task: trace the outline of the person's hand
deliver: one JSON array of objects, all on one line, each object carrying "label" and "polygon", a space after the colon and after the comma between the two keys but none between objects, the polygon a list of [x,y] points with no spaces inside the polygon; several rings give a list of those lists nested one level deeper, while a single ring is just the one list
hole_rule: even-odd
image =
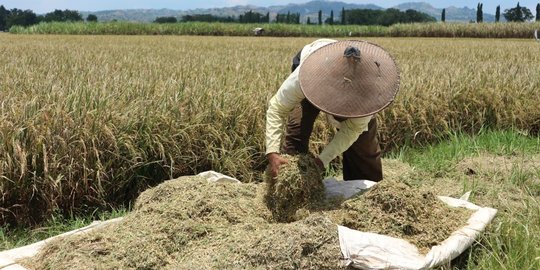
[{"label": "person's hand", "polygon": [[275,178],[278,175],[280,166],[287,163],[288,161],[280,155],[277,153],[271,153],[267,155],[268,163],[269,161],[269,166],[271,177]]}]

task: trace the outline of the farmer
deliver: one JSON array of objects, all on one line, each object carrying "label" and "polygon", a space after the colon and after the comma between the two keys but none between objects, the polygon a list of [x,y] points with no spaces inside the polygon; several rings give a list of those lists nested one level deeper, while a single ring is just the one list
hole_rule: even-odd
[{"label": "farmer", "polygon": [[[270,101],[266,117],[266,154],[272,176],[277,176],[280,166],[288,161],[280,153],[290,154],[307,153],[310,136],[312,132],[314,123],[320,111],[325,113],[330,123],[336,127],[337,131],[333,138],[316,159],[316,163],[324,170],[337,155],[343,154],[343,180],[362,179],[376,181],[382,180],[381,152],[377,136],[377,124],[375,114],[389,105],[393,100],[399,88],[399,71],[392,57],[381,47],[365,41],[339,41],[327,39],[319,39],[305,46],[293,59],[292,72],[284,82]],[[285,136],[282,145],[283,127],[288,117],[288,122]]]}]

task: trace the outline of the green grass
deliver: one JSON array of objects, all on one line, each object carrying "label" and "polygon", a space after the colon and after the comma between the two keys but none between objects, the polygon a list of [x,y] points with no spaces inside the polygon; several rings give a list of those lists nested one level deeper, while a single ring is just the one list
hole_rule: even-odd
[{"label": "green grass", "polygon": [[533,270],[540,269],[540,237],[538,233],[540,230],[540,202],[538,196],[532,197],[523,198],[521,203],[525,204],[523,209],[518,211],[511,209],[500,209],[498,216],[482,239],[477,243],[465,254],[469,258],[466,268],[455,268],[458,269],[516,269]]},{"label": "green grass", "polygon": [[0,251],[7,250],[22,246],[28,245],[63,233],[90,225],[93,221],[98,220],[103,221],[123,216],[127,213],[127,209],[118,209],[108,212],[95,212],[86,216],[79,216],[63,217],[63,215],[57,214],[52,216],[45,222],[43,224],[32,229],[28,228],[16,228],[0,227]]},{"label": "green grass", "polygon": [[537,153],[540,148],[540,137],[528,136],[524,135],[517,131],[509,130],[495,131],[481,130],[477,135],[455,134],[450,134],[447,139],[437,144],[404,146],[400,150],[390,153],[389,156],[399,159],[414,166],[428,171],[441,173],[452,169],[451,165],[464,158],[470,156],[477,156],[486,153],[491,153],[497,155],[503,155],[510,156],[518,153],[527,154],[532,154]]}]

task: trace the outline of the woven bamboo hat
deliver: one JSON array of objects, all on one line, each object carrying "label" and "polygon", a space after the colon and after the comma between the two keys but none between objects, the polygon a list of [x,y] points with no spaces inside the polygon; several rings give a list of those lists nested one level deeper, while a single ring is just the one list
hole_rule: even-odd
[{"label": "woven bamboo hat", "polygon": [[398,67],[389,53],[379,46],[365,41],[348,40],[331,43],[320,48],[307,57],[299,68],[299,79],[301,88],[308,101],[320,110],[335,116],[349,118],[362,117],[371,115],[383,109],[392,103],[398,91],[400,78]]}]

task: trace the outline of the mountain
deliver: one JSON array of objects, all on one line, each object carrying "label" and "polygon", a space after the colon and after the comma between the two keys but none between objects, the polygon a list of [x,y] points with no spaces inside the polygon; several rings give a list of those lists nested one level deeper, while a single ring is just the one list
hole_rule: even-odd
[{"label": "mountain", "polygon": [[[467,7],[460,8],[452,6],[446,8],[446,21],[448,22],[452,21],[461,22],[476,21],[476,9],[472,9]],[[411,2],[398,5],[394,7],[402,11],[409,9],[413,9],[422,12],[426,13],[431,16],[439,20],[441,19],[442,8],[436,8],[427,3],[423,2]],[[484,13],[483,18],[485,22],[495,22],[495,16],[491,14]]]},{"label": "mountain", "polygon": [[114,10],[107,10],[90,12],[86,11],[80,12],[85,19],[89,14],[93,14],[97,16],[99,21],[109,21],[113,20],[141,22],[152,22],[158,17],[176,17],[180,19],[183,16],[197,14],[208,14],[225,17],[232,16],[237,16],[251,10],[263,14],[270,12],[269,8],[260,7],[245,5],[247,6],[240,6],[220,8],[182,10],[160,9],[136,9]]},{"label": "mountain", "polygon": [[342,8],[349,9],[383,9],[382,7],[372,4],[354,4],[336,1],[318,1],[312,1],[302,4],[293,4],[265,7],[261,7],[250,5],[239,6],[219,8],[182,10],[160,9],[138,9],[116,10],[108,10],[91,12],[87,11],[82,11],[81,13],[85,19],[89,14],[93,14],[97,16],[99,21],[109,21],[113,20],[134,21],[151,22],[157,17],[173,16],[179,18],[185,15],[202,14],[208,14],[225,17],[232,16],[238,16],[249,11],[258,12],[262,14],[270,13],[273,18],[276,14],[297,13],[299,12],[304,22],[308,16],[315,18],[318,16],[318,11],[322,9],[323,15],[323,19],[329,16],[331,11],[333,10],[336,18],[340,16]]},{"label": "mountain", "polygon": [[[373,4],[354,4],[342,2],[328,1],[312,1],[302,4],[290,4],[286,6],[282,7],[275,7],[279,13],[286,13],[290,11],[292,13],[300,13],[301,15],[312,14],[317,14],[321,9],[324,14],[329,14],[333,10],[336,16],[338,16],[337,14],[341,12],[342,8],[349,9],[374,9],[379,10],[384,8]],[[270,7],[271,9],[274,7]]]},{"label": "mountain", "polygon": [[[347,3],[339,1],[324,1],[318,0],[308,2],[301,4],[293,4],[265,7],[261,7],[249,5],[219,8],[183,10],[161,9],[137,9],[115,10],[109,10],[90,12],[86,11],[80,12],[85,19],[89,13],[97,16],[99,21],[121,20],[126,21],[134,21],[151,22],[157,17],[173,16],[179,18],[185,15],[200,14],[209,14],[226,17],[231,16],[238,16],[249,11],[258,12],[262,14],[270,13],[273,18],[277,13],[284,14],[288,12],[295,13],[300,13],[303,22],[309,15],[313,20],[317,18],[319,10],[322,10],[323,16],[323,20],[329,16],[333,9],[335,18],[339,19],[342,8],[349,9],[384,9],[374,4],[359,4]],[[403,11],[409,9],[411,9],[426,13],[440,21],[442,8],[436,8],[425,2],[408,2],[392,7]],[[461,8],[451,6],[446,8],[446,21],[459,21],[466,22],[476,19],[476,10],[465,7]],[[494,21],[494,15],[484,13],[484,22]]]},{"label": "mountain", "polygon": [[342,9],[345,8],[346,10],[351,9],[371,9],[380,10],[385,8],[372,4],[356,4],[334,1],[322,1],[312,1],[302,4],[289,4],[285,6],[268,7],[272,10],[277,13],[284,14],[289,13],[300,13],[303,22],[307,21],[307,17],[311,17],[311,20],[314,21],[318,19],[318,13],[320,9],[323,15],[322,16],[323,21],[330,16],[330,12],[334,11],[335,18],[340,18]]}]

